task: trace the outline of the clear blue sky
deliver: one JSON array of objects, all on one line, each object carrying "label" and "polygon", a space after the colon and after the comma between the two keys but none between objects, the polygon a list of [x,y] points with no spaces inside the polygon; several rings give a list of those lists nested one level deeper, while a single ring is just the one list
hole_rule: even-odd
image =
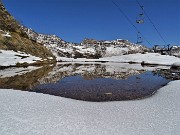
[{"label": "clear blue sky", "polygon": [[[79,43],[85,38],[92,38],[100,40],[111,40],[119,38],[122,39],[126,39],[132,42],[136,42],[137,34],[136,30],[134,28],[119,11],[115,5],[113,4],[111,0],[3,0],[5,6],[12,15],[24,25],[35,30],[35,31],[46,34],[54,34],[67,41]],[[167,43],[180,45],[180,0],[138,0],[145,8],[146,13],[147,13],[157,28],[160,32]],[[147,18],[145,17],[145,24],[136,24],[135,22],[136,18],[140,11],[140,9],[136,1],[137,0],[113,0],[118,2],[120,7],[126,14],[134,24],[141,32],[152,45],[157,44],[164,44],[164,43],[155,30]],[[150,45],[145,41],[142,43],[150,47]]]}]

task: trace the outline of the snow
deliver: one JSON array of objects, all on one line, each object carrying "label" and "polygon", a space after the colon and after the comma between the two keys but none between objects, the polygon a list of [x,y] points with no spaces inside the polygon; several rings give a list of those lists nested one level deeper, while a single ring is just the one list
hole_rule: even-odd
[{"label": "snow", "polygon": [[139,53],[135,54],[131,54],[127,55],[117,56],[106,57],[98,59],[92,59],[80,58],[74,59],[72,58],[58,57],[57,58],[58,61],[67,61],[72,62],[72,61],[76,62],[91,61],[91,62],[94,61],[98,62],[99,60],[99,62],[103,61],[108,62],[118,62],[116,63],[121,62],[119,63],[128,62],[132,62],[141,63],[143,62],[149,64],[167,65],[169,65],[169,66],[176,62],[180,62],[180,58],[173,56],[165,55],[161,55],[157,53],[148,53],[144,54]]},{"label": "snow", "polygon": [[128,54],[129,49],[127,47],[121,48],[123,47],[115,47],[111,46],[106,48],[106,52],[104,56],[106,57],[113,56],[113,55],[116,56],[120,55],[120,56],[124,54]]},{"label": "snow", "polygon": [[0,128],[1,126],[0,134],[5,135],[18,135],[23,134],[32,135],[43,135],[48,134],[55,135],[59,134],[76,135],[78,134],[89,135],[95,134],[100,135],[138,135],[179,135],[180,131],[180,93],[179,89],[180,85],[180,81],[175,81],[168,84],[168,85],[162,88],[153,96],[144,100],[126,101],[102,102],[104,103],[96,102],[90,102],[80,101],[53,96],[47,95],[13,90],[1,89],[0,92]]},{"label": "snow", "polygon": [[13,37],[8,33],[4,34],[2,34],[2,36],[7,37]]},{"label": "snow", "polygon": [[151,64],[166,65],[171,65],[175,62],[179,62],[180,60],[180,58],[179,58],[172,56],[166,55],[162,55],[155,53],[151,53],[143,54],[137,53],[139,54],[133,54],[120,56],[116,56],[104,58],[101,59],[106,61],[121,62],[133,62],[142,63],[144,60],[144,63]]},{"label": "snow", "polygon": [[180,67],[180,62],[176,62],[171,65],[174,67]]},{"label": "snow", "polygon": [[73,46],[73,48],[76,48],[76,51],[83,54],[87,53],[92,54],[94,55],[95,53],[95,48],[92,47],[88,48],[87,48],[83,46]]},{"label": "snow", "polygon": [[0,30],[1,33],[4,33],[0,35],[4,36],[2,37],[12,37],[9,32],[6,32],[2,30]]},{"label": "snow", "polygon": [[[15,64],[19,62],[20,63],[28,62],[26,63],[33,63],[37,61],[37,60],[41,60],[41,58],[33,56],[29,54],[26,54],[22,52],[17,52],[10,50],[0,50],[0,66],[10,66],[17,65]],[[25,58],[22,58],[23,57]]]}]

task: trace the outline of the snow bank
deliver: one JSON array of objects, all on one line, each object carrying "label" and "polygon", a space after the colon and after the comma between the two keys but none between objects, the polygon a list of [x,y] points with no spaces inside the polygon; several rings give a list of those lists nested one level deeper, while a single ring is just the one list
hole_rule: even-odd
[{"label": "snow bank", "polygon": [[133,62],[142,63],[144,60],[144,63],[152,64],[167,65],[171,65],[175,62],[176,62],[180,61],[180,58],[179,58],[172,56],[166,55],[162,55],[155,53],[151,53],[143,54],[137,53],[139,54],[133,54],[120,56],[116,56],[104,58],[101,59],[106,61],[121,62]]},{"label": "snow bank", "polygon": [[5,135],[13,135],[26,134],[41,135],[48,134],[55,135],[60,134],[75,135],[80,134],[87,135],[91,135],[95,134],[100,135],[146,135],[179,135],[180,131],[180,93],[179,89],[180,85],[180,81],[175,81],[170,83],[166,86],[160,89],[157,94],[149,98],[143,100],[129,101],[105,102],[101,103],[89,102],[80,101],[47,95],[41,94],[18,91],[12,90],[8,90],[4,89],[0,90],[0,128],[1,126],[0,134]]},{"label": "snow bank", "polygon": [[15,52],[11,50],[0,50],[0,66],[8,66],[17,65],[15,64],[19,62],[20,63],[28,62],[26,63],[34,63],[38,60],[41,60],[41,58],[33,56],[29,54],[26,54],[22,52]]},{"label": "snow bank", "polygon": [[132,62],[141,63],[143,62],[147,64],[152,64],[165,65],[169,65],[169,66],[176,62],[180,62],[180,58],[178,58],[174,56],[165,55],[161,55],[156,53],[150,53],[144,54],[136,53],[138,54],[133,54],[118,56],[106,57],[98,59],[92,59],[80,58],[74,59],[72,58],[58,57],[57,60],[62,61],[73,61],[77,62],[88,61],[94,61],[98,62],[102,61],[115,62]]}]

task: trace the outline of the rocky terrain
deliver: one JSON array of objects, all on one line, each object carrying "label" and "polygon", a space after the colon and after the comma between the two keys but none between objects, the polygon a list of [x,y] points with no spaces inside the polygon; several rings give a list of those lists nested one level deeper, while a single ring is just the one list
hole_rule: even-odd
[{"label": "rocky terrain", "polygon": [[180,58],[180,46],[178,46],[174,45],[173,47],[172,45],[171,51],[171,55],[175,56]]},{"label": "rocky terrain", "polygon": [[55,35],[50,35],[40,34],[26,27],[22,26],[21,28],[25,31],[29,38],[30,38],[36,42],[42,44],[51,50],[56,56],[72,58],[98,58],[110,56],[115,56],[127,54],[138,53],[143,53],[150,50],[148,48],[142,45],[138,45],[130,42],[127,40],[120,39],[109,41],[105,40],[85,39],[80,43],[81,44],[67,42]]},{"label": "rocky terrain", "polygon": [[[74,59],[79,58],[98,59],[104,57],[119,56],[128,54],[141,53],[149,52],[151,50],[146,47],[142,45],[132,43],[127,40],[122,39],[110,40],[99,40],[86,38],[80,43],[73,43],[65,41],[57,36],[55,35],[42,34],[38,33],[31,29],[21,25],[19,22],[14,19],[4,7],[2,3],[0,3],[0,49],[19,51],[27,53],[48,60],[48,58],[53,57],[53,54],[57,59],[57,57],[76,58]],[[179,56],[180,56],[180,47],[176,46],[172,48],[172,55]]]}]

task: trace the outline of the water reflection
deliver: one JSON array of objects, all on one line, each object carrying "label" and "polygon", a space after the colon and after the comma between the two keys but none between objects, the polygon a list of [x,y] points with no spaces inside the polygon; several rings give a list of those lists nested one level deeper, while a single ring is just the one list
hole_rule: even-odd
[{"label": "water reflection", "polygon": [[180,70],[178,69],[159,69],[152,72],[156,75],[157,75],[161,76],[167,79],[174,80],[180,80]]},{"label": "water reflection", "polygon": [[43,67],[20,68],[10,68],[2,70],[0,70],[0,88],[12,89],[25,90],[29,89],[39,84],[39,79],[44,77],[48,75],[49,72],[51,72],[54,66],[52,65],[48,65]]},{"label": "water reflection", "polygon": [[154,74],[152,72],[148,72],[142,68],[132,67],[134,65],[129,65],[123,66],[119,65],[97,64],[79,64],[76,63],[72,64],[60,64],[55,67],[52,72],[51,72],[45,77],[39,80],[40,85],[38,85],[30,90],[31,91],[48,94],[65,97],[79,100],[90,101],[110,101],[129,100],[140,99],[151,96],[158,89],[169,82],[169,81],[164,78]]},{"label": "water reflection", "polygon": [[[41,93],[48,94],[70,98],[79,100],[90,101],[106,101],[129,100],[140,99],[151,96],[158,89],[170,81],[155,73],[147,72],[145,68],[140,65],[136,64],[131,64],[123,63],[125,64],[109,63],[101,63],[97,64],[87,63],[60,63],[56,65],[49,65],[42,67],[34,68],[32,71],[27,68],[25,69],[8,69],[0,71],[0,88],[10,88],[24,90],[28,91]],[[9,75],[7,74],[12,73]]]},{"label": "water reflection", "polygon": [[86,80],[92,80],[98,78],[103,78],[122,79],[126,79],[131,76],[140,74],[145,72],[147,71],[142,68],[135,69],[135,67],[131,68],[127,66],[128,64],[122,66],[121,64],[117,65],[96,64],[88,64],[70,63],[64,64],[59,64],[54,67],[52,72],[49,73],[48,76],[45,77],[41,79],[39,79],[39,83],[43,84],[48,83],[55,83],[60,80],[66,77],[71,76],[80,75]]}]

